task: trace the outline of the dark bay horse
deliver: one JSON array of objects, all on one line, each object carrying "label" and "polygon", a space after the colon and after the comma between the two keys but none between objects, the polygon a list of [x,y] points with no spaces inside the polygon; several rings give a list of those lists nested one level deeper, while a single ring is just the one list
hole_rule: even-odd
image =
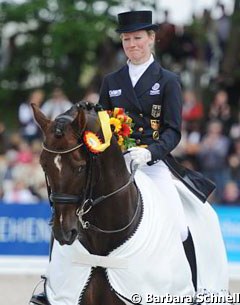
[{"label": "dark bay horse", "polygon": [[[61,245],[70,245],[77,239],[91,254],[106,255],[120,245],[134,233],[140,221],[142,213],[142,203],[132,175],[130,175],[125,163],[122,153],[114,136],[111,140],[111,145],[102,153],[95,155],[89,151],[83,140],[84,131],[92,131],[101,138],[102,134],[100,123],[97,114],[96,107],[83,103],[78,103],[69,110],[52,121],[46,118],[36,105],[32,105],[35,119],[41,128],[44,136],[44,144],[40,159],[41,165],[46,175],[53,212],[53,222],[52,229],[54,237]],[[124,304],[110,288],[104,269],[96,266],[81,300],[81,304],[92,305],[120,305]]]}]

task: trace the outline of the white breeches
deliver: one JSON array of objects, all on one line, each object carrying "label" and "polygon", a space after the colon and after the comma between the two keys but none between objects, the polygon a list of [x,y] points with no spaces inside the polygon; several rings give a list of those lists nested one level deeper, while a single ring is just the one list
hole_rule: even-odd
[{"label": "white breeches", "polygon": [[[175,218],[176,224],[179,229],[181,236],[182,241],[186,241],[188,234],[188,227],[181,200],[177,190],[174,184],[173,178],[169,169],[166,164],[162,161],[150,166],[145,165],[140,168],[141,172],[142,171],[150,178],[157,187],[161,194],[166,198],[166,202],[171,205],[171,209],[173,217]],[[129,156],[125,156],[126,163],[130,163]]]}]

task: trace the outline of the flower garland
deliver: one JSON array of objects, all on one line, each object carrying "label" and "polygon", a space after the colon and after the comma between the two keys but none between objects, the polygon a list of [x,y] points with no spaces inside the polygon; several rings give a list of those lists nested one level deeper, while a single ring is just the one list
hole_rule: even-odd
[{"label": "flower garland", "polygon": [[122,151],[125,151],[130,148],[136,146],[136,142],[135,139],[130,137],[133,131],[132,129],[134,124],[133,123],[132,119],[125,113],[123,108],[114,108],[114,110],[112,111],[108,111],[108,113],[110,117],[110,124],[112,128],[112,130],[116,137],[117,137],[118,143]]}]

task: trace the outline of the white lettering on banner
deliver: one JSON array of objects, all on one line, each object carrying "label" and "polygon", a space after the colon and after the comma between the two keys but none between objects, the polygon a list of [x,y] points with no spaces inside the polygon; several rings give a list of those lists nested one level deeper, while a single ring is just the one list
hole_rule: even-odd
[{"label": "white lettering on banner", "polygon": [[0,217],[0,243],[9,242],[18,242],[37,243],[44,242],[48,243],[50,238],[50,230],[48,220],[40,218],[21,218],[17,219],[9,217]]}]

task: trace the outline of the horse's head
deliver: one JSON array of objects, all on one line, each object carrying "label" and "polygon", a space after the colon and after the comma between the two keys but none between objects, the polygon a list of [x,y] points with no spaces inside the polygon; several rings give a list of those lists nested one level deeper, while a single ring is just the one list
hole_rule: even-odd
[{"label": "horse's head", "polygon": [[41,128],[44,136],[44,143],[42,152],[40,158],[41,165],[45,173],[49,188],[49,192],[54,214],[53,223],[53,229],[54,237],[62,244],[71,244],[77,237],[79,233],[79,223],[76,213],[81,207],[84,201],[88,182],[89,172],[88,163],[90,156],[83,142],[83,134],[86,128],[96,133],[99,132],[100,126],[95,110],[86,110],[82,105],[73,106],[70,110],[59,116],[53,121],[46,118],[36,105],[32,105],[35,119]]}]

